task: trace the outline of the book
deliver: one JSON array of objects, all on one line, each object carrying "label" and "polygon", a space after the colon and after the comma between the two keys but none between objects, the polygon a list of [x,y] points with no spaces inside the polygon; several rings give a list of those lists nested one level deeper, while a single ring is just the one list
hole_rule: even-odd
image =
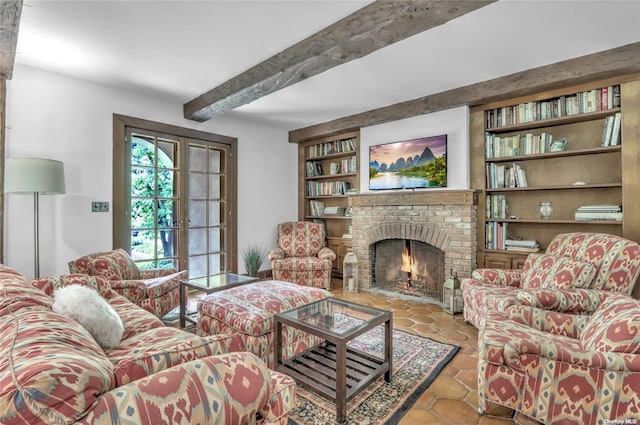
[{"label": "book", "polygon": [[615,114],[610,144],[611,146],[619,144],[620,140],[621,113],[619,112]]},{"label": "book", "polygon": [[622,205],[585,205],[580,207],[575,211],[580,212],[622,212]]},{"label": "book", "polygon": [[535,248],[539,246],[537,241],[535,240],[527,240],[521,239],[523,240],[506,239],[505,242],[505,246],[510,247],[531,248]]},{"label": "book", "polygon": [[529,248],[525,247],[520,247],[508,246],[504,249],[508,251],[521,252],[535,253],[540,251],[540,248],[538,247]]},{"label": "book", "polygon": [[611,137],[613,126],[614,116],[608,116],[605,120],[602,137],[601,146],[609,146],[611,141]]},{"label": "book", "polygon": [[575,220],[605,220],[618,221],[622,221],[622,212],[583,212],[575,211]]}]

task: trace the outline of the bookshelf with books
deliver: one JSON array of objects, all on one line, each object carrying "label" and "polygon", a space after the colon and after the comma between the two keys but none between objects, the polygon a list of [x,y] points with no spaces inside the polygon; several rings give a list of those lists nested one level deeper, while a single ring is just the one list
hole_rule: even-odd
[{"label": "bookshelf with books", "polygon": [[346,251],[351,245],[351,239],[342,235],[350,235],[351,218],[348,203],[349,194],[359,192],[359,131],[355,131],[308,141],[299,145],[298,154],[298,180],[299,194],[298,215],[300,220],[308,220],[321,222],[325,225],[328,246],[334,250],[338,257],[334,263],[334,271],[340,275],[342,268],[342,260]]},{"label": "bookshelf with books", "polygon": [[[471,110],[471,172],[473,188],[483,191],[478,208],[478,267],[519,268],[530,252],[544,251],[555,235],[567,232],[601,232],[621,235],[633,240],[640,240],[640,225],[635,218],[640,210],[638,178],[640,173],[635,159],[640,153],[640,111],[640,75],[629,76],[570,87],[475,107]],[[551,203],[553,212],[548,220],[541,217],[540,203]],[[523,241],[524,246],[510,245],[510,241]]]}]

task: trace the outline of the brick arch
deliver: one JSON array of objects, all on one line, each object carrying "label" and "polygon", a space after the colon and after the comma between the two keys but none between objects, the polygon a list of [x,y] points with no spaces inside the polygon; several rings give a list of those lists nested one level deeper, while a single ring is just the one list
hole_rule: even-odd
[{"label": "brick arch", "polygon": [[386,222],[367,229],[364,234],[364,239],[366,244],[370,245],[383,240],[390,239],[407,239],[414,240],[429,244],[441,250],[446,252],[449,246],[450,242],[448,235],[432,226],[419,223],[391,222]]}]

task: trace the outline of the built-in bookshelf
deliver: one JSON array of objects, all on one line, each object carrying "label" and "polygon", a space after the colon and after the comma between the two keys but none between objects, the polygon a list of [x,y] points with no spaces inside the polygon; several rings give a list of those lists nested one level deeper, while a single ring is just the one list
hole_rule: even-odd
[{"label": "built-in bookshelf", "polygon": [[[640,225],[636,219],[639,205],[633,198],[638,198],[637,165],[632,160],[638,156],[640,140],[638,136],[640,84],[637,75],[545,92],[473,108],[471,112],[471,171],[473,188],[481,190],[478,213],[478,267],[519,268],[529,252],[544,251],[557,233],[585,231],[618,234],[637,241],[640,237]],[[551,204],[553,211],[549,218],[542,218],[540,211],[542,202]]]},{"label": "built-in bookshelf", "polygon": [[298,153],[299,165],[299,202],[298,211],[299,219],[319,222],[325,225],[328,245],[335,251],[338,257],[334,263],[334,271],[339,275],[342,271],[342,262],[347,249],[351,246],[350,232],[351,226],[351,217],[348,204],[348,195],[359,192],[359,157],[360,135],[357,131],[313,140],[300,144]]}]

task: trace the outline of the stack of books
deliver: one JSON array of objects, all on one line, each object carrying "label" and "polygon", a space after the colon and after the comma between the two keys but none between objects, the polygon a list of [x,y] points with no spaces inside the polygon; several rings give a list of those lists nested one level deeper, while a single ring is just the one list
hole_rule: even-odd
[{"label": "stack of books", "polygon": [[586,205],[578,208],[575,213],[575,220],[580,220],[582,221],[595,220],[622,221],[622,207],[619,205]]},{"label": "stack of books", "polygon": [[520,240],[512,239],[505,239],[505,250],[511,251],[526,252],[532,253],[539,252],[540,248],[538,242],[535,240],[518,239]]},{"label": "stack of books", "polygon": [[345,213],[345,208],[343,207],[333,206],[329,206],[324,208],[324,215],[344,215]]}]

